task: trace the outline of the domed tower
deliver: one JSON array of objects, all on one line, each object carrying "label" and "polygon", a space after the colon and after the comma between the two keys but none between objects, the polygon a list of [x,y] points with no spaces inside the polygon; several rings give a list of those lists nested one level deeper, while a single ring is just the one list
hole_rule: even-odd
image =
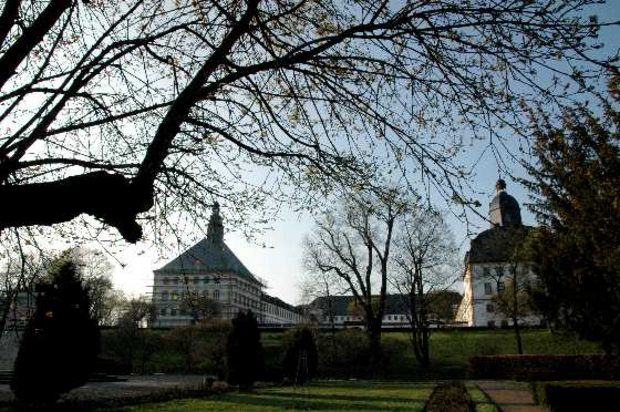
[{"label": "domed tower", "polygon": [[499,226],[503,227],[520,226],[522,225],[520,210],[520,207],[516,199],[507,193],[506,192],[506,183],[503,179],[499,179],[496,184],[497,195],[492,200],[489,207],[489,213],[492,226]]}]

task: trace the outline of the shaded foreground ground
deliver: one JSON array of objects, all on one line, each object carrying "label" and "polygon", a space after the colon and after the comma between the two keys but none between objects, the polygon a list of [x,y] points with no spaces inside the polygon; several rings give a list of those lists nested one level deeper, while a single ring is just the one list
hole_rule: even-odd
[{"label": "shaded foreground ground", "polygon": [[364,381],[347,382],[336,381],[316,383],[306,387],[282,387],[265,389],[252,393],[232,393],[217,395],[203,399],[187,399],[161,403],[142,405],[117,409],[119,411],[170,411],[174,412],[197,411],[267,411],[300,410],[340,411],[344,410],[357,411],[422,411],[426,402],[436,384],[428,383],[370,382]]},{"label": "shaded foreground ground", "polygon": [[[251,412],[293,410],[340,411],[421,411],[436,386],[435,382],[331,381],[320,381],[304,387],[289,386],[258,389],[252,393],[241,393],[235,392],[207,396],[203,398],[191,398],[149,403],[123,407],[107,407],[99,411],[171,411],[175,412],[194,411],[247,411]],[[91,410],[92,406],[102,403],[119,406],[130,400],[179,388],[196,387],[202,383],[202,375],[162,375],[158,376],[129,376],[125,382],[90,383],[65,395],[54,410]],[[503,381],[466,381],[466,388],[475,403],[477,412],[499,412],[498,405],[504,412],[543,412],[542,408],[535,405],[526,383]],[[14,399],[7,385],[0,385],[0,399],[5,402]],[[12,411],[10,407],[4,406],[0,411]]]}]

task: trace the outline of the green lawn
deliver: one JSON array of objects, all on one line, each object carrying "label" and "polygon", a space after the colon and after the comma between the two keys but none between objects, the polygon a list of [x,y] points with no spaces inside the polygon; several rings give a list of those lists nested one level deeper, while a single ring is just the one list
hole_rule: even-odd
[{"label": "green lawn", "polygon": [[[437,332],[431,336],[431,357],[435,362],[446,365],[467,365],[470,357],[477,355],[516,354],[517,348],[513,330],[465,331]],[[565,354],[588,353],[601,353],[600,345],[585,341],[581,341],[573,337],[569,337],[553,334],[546,330],[531,330],[522,332],[524,354]]]},{"label": "green lawn", "polygon": [[354,411],[422,411],[425,403],[434,388],[433,384],[392,383],[380,382],[356,381],[354,382],[323,382],[304,387],[284,387],[265,389],[252,394],[240,393],[231,393],[219,395],[203,399],[190,399],[143,405],[123,408],[115,411],[169,411],[173,412],[206,411],[243,411],[254,412],[287,410],[291,411],[302,410],[339,411],[345,410]]}]

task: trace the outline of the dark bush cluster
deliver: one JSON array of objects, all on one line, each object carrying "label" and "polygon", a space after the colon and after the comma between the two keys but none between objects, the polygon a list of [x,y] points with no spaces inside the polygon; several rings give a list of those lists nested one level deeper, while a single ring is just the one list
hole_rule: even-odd
[{"label": "dark bush cluster", "polygon": [[540,404],[545,406],[554,412],[575,411],[602,411],[607,410],[617,404],[620,394],[620,382],[608,381],[564,381],[560,382],[536,382],[531,384],[536,401]]},{"label": "dark bush cluster", "polygon": [[620,379],[620,357],[598,354],[550,355],[511,355],[475,356],[470,359],[470,377],[478,379],[512,379],[528,381],[533,380],[558,380],[581,379]]},{"label": "dark bush cluster", "polygon": [[176,328],[166,331],[137,328],[127,325],[103,331],[102,336],[102,359],[96,371],[112,374],[147,373],[195,373],[211,375],[223,381],[226,376],[226,341],[231,328],[230,321],[210,320],[193,325]]},{"label": "dark bush cluster", "polygon": [[474,412],[476,408],[465,387],[461,382],[446,382],[438,385],[433,392],[426,405],[425,412]]},{"label": "dark bush cluster", "polygon": [[318,348],[320,354],[318,370],[322,377],[337,378],[358,378],[367,376],[369,372],[368,368],[370,356],[367,334],[359,330],[346,330],[337,332],[333,334],[323,333],[320,338]]}]

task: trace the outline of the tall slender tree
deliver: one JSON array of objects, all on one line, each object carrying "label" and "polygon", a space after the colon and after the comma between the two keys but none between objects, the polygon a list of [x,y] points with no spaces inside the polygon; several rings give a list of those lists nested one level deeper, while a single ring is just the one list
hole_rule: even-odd
[{"label": "tall slender tree", "polygon": [[321,219],[317,220],[315,231],[306,237],[304,244],[305,251],[304,262],[308,270],[330,275],[333,283],[340,283],[343,290],[354,296],[355,304],[363,314],[363,318],[369,341],[372,367],[373,362],[379,358],[381,351],[381,332],[385,307],[385,300],[388,284],[388,274],[393,234],[396,222],[407,210],[407,202],[395,191],[391,191],[378,198],[363,196],[346,201],[339,210],[325,214]]},{"label": "tall slender tree", "polygon": [[418,208],[410,207],[397,229],[394,245],[392,273],[389,279],[391,286],[401,295],[402,305],[406,309],[407,319],[410,325],[410,339],[416,359],[421,366],[426,367],[430,366],[430,335],[435,321],[433,311],[434,306],[448,288],[453,285],[460,273],[456,260],[456,249],[452,234],[442,215],[437,210],[426,208]]}]

